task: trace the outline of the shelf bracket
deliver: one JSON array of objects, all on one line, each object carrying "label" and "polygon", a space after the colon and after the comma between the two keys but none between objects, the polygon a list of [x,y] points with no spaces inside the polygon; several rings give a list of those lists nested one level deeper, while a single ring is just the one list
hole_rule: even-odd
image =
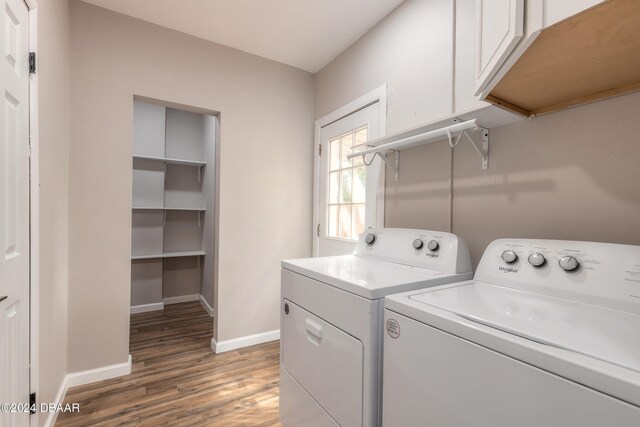
[{"label": "shelf bracket", "polygon": [[[489,129],[484,127],[479,127],[482,133],[482,148],[477,145],[469,135],[465,129],[453,145],[451,135],[449,135],[449,142],[452,148],[454,148],[463,133],[481,157],[481,168],[484,170],[488,169],[489,151]],[[453,120],[456,123],[460,123],[464,121],[457,118]]]},{"label": "shelf bracket", "polygon": [[488,169],[489,151],[489,129],[481,127],[482,135],[482,148],[484,152],[484,156],[482,158],[482,169],[484,170]]},{"label": "shelf bracket", "polygon": [[389,168],[393,170],[395,174],[395,181],[397,182],[399,179],[399,151],[395,150],[393,151],[394,155],[394,163],[391,162],[384,154],[380,152],[376,152],[375,154],[379,156]]},{"label": "shelf bracket", "polygon": [[484,170],[488,169],[489,145],[489,129],[481,127],[482,137],[482,147],[478,146],[469,135],[466,135],[468,139],[473,146],[480,155],[482,159],[481,167]]}]

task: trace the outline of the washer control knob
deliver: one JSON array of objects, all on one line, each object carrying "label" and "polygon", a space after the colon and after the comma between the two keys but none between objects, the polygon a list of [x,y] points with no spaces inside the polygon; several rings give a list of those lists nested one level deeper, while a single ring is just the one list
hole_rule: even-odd
[{"label": "washer control knob", "polygon": [[418,250],[423,248],[424,244],[422,240],[420,239],[416,239],[413,241],[413,245],[414,249]]},{"label": "washer control knob", "polygon": [[580,267],[580,263],[579,262],[575,257],[571,256],[564,256],[559,260],[559,264],[562,269],[568,272],[571,272],[576,270]]},{"label": "washer control knob", "polygon": [[514,250],[506,250],[502,253],[501,257],[505,263],[510,264],[515,263],[518,259],[518,257]]},{"label": "washer control knob", "polygon": [[370,246],[374,244],[376,240],[376,235],[372,233],[370,233],[365,236],[365,243]]},{"label": "washer control knob", "polygon": [[427,244],[428,249],[432,251],[437,251],[439,248],[439,244],[438,242],[434,240],[430,240]]},{"label": "washer control knob", "polygon": [[544,266],[546,263],[546,259],[543,254],[539,253],[533,253],[529,255],[528,260],[530,264],[534,267],[538,268]]}]

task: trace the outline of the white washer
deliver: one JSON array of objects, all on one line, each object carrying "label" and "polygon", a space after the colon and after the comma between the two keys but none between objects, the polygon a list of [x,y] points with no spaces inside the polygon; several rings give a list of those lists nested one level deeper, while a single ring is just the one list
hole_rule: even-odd
[{"label": "white washer", "polygon": [[384,360],[383,425],[397,427],[417,425],[495,427],[563,427],[640,426],[640,247],[621,245],[566,241],[502,239],[488,245],[472,281],[390,296],[385,300],[385,321],[391,328],[384,338]]},{"label": "white washer", "polygon": [[360,238],[352,255],[282,261],[281,371],[280,380],[280,417],[284,426],[376,426],[380,424],[381,361],[382,345],[383,299],[385,295],[470,279],[472,275],[469,254],[465,243],[454,234],[421,230],[380,228],[367,230]]}]

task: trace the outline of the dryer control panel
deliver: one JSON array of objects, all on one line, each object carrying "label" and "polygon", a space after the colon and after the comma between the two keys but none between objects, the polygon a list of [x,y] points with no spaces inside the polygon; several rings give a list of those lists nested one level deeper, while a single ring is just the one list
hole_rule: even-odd
[{"label": "dryer control panel", "polygon": [[479,281],[582,301],[608,305],[618,308],[640,313],[640,246],[573,241],[530,239],[500,239],[491,243],[485,251],[475,274],[474,279]]},{"label": "dryer control panel", "polygon": [[353,254],[360,257],[366,257],[418,267],[431,269],[449,273],[467,273],[472,271],[469,253],[466,244],[460,237],[450,233],[435,231],[412,229],[388,228],[368,228],[360,237]]}]

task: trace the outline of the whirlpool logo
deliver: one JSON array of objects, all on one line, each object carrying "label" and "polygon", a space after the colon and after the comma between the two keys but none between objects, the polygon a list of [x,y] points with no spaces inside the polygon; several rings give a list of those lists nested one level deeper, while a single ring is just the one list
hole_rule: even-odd
[{"label": "whirlpool logo", "polygon": [[501,271],[505,273],[517,273],[518,271],[518,269],[510,267],[504,267],[500,266],[499,269]]}]

